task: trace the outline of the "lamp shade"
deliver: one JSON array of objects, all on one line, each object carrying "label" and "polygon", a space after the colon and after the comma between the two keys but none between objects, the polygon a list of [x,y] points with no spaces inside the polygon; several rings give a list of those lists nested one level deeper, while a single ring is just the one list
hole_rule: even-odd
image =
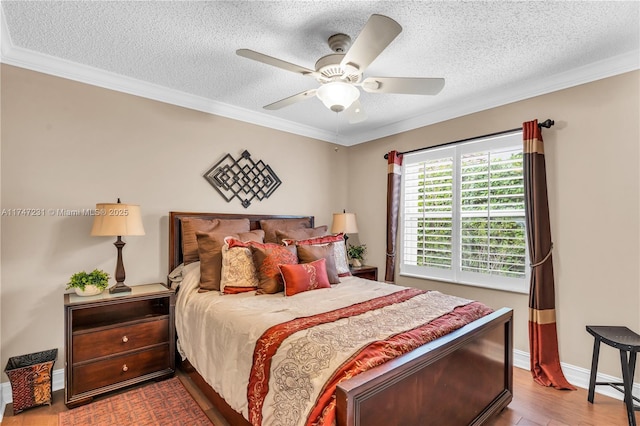
[{"label": "lamp shade", "polygon": [[91,236],[128,236],[145,235],[139,205],[135,205],[118,203],[100,203],[96,205],[96,212],[91,232]]},{"label": "lamp shade", "polygon": [[348,108],[353,104],[353,102],[359,98],[360,92],[356,87],[350,84],[342,82],[332,82],[322,85],[316,92],[318,98],[322,101],[325,106],[335,112],[340,112]]},{"label": "lamp shade", "polygon": [[358,229],[357,225],[356,216],[354,213],[333,213],[333,221],[331,231],[333,233],[342,233],[346,234],[353,233],[358,233]]}]

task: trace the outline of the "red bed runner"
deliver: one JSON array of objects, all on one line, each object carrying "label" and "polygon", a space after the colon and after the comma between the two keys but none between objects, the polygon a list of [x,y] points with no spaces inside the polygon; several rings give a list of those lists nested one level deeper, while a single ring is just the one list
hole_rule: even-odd
[{"label": "red bed runner", "polygon": [[[317,400],[314,408],[306,419],[306,425],[331,425],[335,418],[335,389],[340,382],[410,351],[428,342],[445,335],[471,322],[492,312],[490,308],[479,302],[468,301],[469,303],[457,307],[452,311],[418,327],[393,335],[386,339],[374,341],[358,351],[341,366],[325,384]],[[332,322],[407,301],[428,291],[417,289],[408,289],[332,311],[308,317],[298,318],[269,328],[256,343],[253,358],[253,363],[248,388],[249,419],[252,425],[261,425],[264,400],[268,392],[272,358],[286,338],[295,333],[315,326]]]}]

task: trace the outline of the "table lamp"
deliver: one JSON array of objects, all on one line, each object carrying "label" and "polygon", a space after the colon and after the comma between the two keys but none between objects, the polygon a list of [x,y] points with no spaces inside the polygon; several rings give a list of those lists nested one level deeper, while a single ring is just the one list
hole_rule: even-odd
[{"label": "table lamp", "polygon": [[91,236],[116,236],[117,240],[114,243],[117,249],[117,262],[115,274],[116,285],[110,288],[109,293],[131,292],[131,288],[125,285],[125,271],[122,258],[122,249],[126,243],[122,240],[122,236],[130,236],[145,235],[140,212],[140,208],[138,205],[126,204],[121,203],[119,197],[117,203],[102,203],[96,204],[96,213],[91,232]]},{"label": "table lamp", "polygon": [[358,233],[358,229],[357,225],[356,216],[354,213],[346,213],[344,210],[343,213],[333,213],[333,221],[331,229],[331,232],[335,234],[338,233],[344,233],[345,246],[347,244],[348,236],[347,234],[352,233]]}]

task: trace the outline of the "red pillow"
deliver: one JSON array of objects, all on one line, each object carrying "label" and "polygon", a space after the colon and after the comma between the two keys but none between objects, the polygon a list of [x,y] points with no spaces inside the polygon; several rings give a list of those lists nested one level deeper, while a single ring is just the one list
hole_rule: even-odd
[{"label": "red pillow", "polygon": [[331,288],[326,270],[326,260],[322,258],[312,262],[303,264],[285,265],[287,264],[280,265],[280,269],[284,282],[285,296],[292,296],[298,293],[323,288]]}]

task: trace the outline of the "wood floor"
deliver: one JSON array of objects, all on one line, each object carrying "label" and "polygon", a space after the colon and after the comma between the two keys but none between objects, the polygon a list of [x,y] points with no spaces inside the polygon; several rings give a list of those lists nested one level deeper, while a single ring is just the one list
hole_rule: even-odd
[{"label": "wood floor", "polygon": [[[494,426],[506,426],[510,425],[529,426],[543,425],[554,426],[568,425],[573,426],[624,426],[628,424],[624,404],[619,400],[596,394],[594,404],[587,403],[587,390],[581,389],[574,391],[560,391],[539,386],[532,381],[529,371],[514,368],[514,401],[489,425]],[[62,390],[54,392],[52,405],[32,408],[13,417],[11,403],[6,407],[3,420],[0,425],[5,426],[58,426],[58,412],[68,410],[64,404],[64,392]],[[229,426],[198,391],[187,376],[178,371],[177,375],[216,426]],[[640,415],[636,411],[636,421],[640,423]]]}]

